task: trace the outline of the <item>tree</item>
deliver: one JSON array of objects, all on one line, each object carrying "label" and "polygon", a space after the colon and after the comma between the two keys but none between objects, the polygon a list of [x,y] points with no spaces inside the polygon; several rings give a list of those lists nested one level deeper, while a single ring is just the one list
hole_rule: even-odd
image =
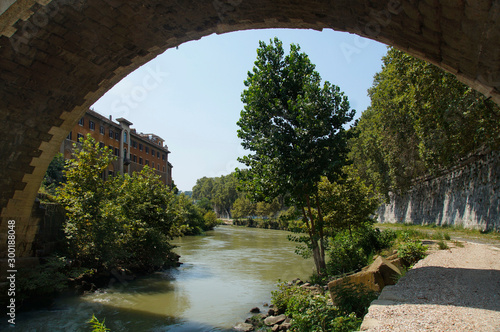
[{"label": "tree", "polygon": [[318,195],[318,185],[323,175],[334,181],[339,175],[346,160],[348,132],[342,127],[353,119],[355,111],[350,109],[348,100],[338,87],[326,82],[321,86],[321,78],[305,53],[301,53],[298,45],[291,45],[289,55],[285,56],[281,41],[276,38],[267,45],[261,41],[254,67],[244,82],[246,87],[242,94],[242,100],[245,105],[238,123],[238,137],[242,139],[242,146],[253,153],[238,159],[249,167],[248,171],[239,173],[247,191],[260,200],[270,201],[279,196],[288,197],[302,210],[302,214],[310,241],[316,268],[319,274],[325,267],[325,225]]},{"label": "tree", "polygon": [[375,75],[373,86],[369,90],[371,105],[362,115],[356,130],[358,136],[350,143],[351,149],[350,157],[361,175],[385,194],[390,190],[407,190],[415,178],[428,174],[435,174],[454,165],[461,159],[484,146],[496,149],[500,143],[500,110],[492,101],[460,82],[452,75],[430,64],[412,57],[391,47],[384,57],[382,71]]},{"label": "tree", "polygon": [[175,222],[177,217],[174,196],[153,171],[146,167],[139,173],[103,179],[103,175],[113,157],[108,147],[100,148],[98,143],[89,134],[86,139],[74,144],[74,158],[69,161],[64,172],[67,180],[60,190],[59,199],[65,208],[67,220],[65,226],[65,231],[70,247],[70,255],[86,267],[110,269],[118,266],[143,271],[150,271],[161,267],[170,262],[172,257],[171,252],[172,246],[167,242],[174,234],[178,234]]}]

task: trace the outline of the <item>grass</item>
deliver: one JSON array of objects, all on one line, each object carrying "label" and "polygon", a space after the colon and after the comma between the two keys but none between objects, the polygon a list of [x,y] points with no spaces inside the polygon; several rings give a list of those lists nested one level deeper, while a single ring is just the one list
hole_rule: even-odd
[{"label": "grass", "polygon": [[449,249],[449,247],[447,243],[445,241],[441,240],[437,242],[438,246],[440,250],[444,250]]},{"label": "grass", "polygon": [[456,226],[444,225],[440,226],[436,225],[416,225],[400,223],[394,224],[385,223],[383,224],[378,223],[373,226],[383,229],[388,229],[388,228],[406,233],[413,239],[423,239],[444,240],[449,241],[453,238],[459,238],[475,240],[487,244],[500,244],[500,232],[496,231],[489,231],[485,232],[480,230],[466,229],[461,226]]}]

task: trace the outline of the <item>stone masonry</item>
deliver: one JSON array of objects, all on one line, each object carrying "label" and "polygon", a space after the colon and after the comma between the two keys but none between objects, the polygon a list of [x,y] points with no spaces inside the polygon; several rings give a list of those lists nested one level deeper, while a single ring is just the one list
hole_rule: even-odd
[{"label": "stone masonry", "polygon": [[377,212],[380,222],[420,224],[453,225],[484,230],[500,230],[500,151],[484,151],[466,159],[459,165],[450,170],[446,174],[417,181],[413,187],[406,193],[397,195],[390,194],[390,203],[381,206]]},{"label": "stone masonry", "polygon": [[[500,2],[491,0],[424,0],[420,1],[406,0],[373,1],[363,0],[314,0],[310,1],[288,0],[181,0],[7,0],[0,5],[0,175],[0,259],[6,255],[6,227],[8,219],[16,219],[17,256],[31,256],[31,247],[38,225],[31,217],[32,206],[45,170],[63,140],[76,122],[95,101],[124,77],[165,50],[206,35],[247,29],[276,28],[333,29],[357,34],[391,45],[446,69],[463,81],[500,104]],[[354,45],[339,45],[347,53],[361,51]]]}]

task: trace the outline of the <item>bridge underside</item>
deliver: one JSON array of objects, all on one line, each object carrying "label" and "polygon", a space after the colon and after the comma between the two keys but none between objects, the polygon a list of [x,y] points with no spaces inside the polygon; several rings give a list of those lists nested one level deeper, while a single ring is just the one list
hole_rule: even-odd
[{"label": "bridge underside", "polygon": [[178,0],[174,1],[162,0],[9,0],[0,5],[0,88],[0,156],[1,258],[6,256],[5,239],[8,219],[16,219],[18,255],[29,256],[32,242],[37,227],[35,219],[30,218],[34,198],[50,161],[70,129],[92,104],[123,77],[169,48],[210,34],[249,29],[276,28],[331,29],[350,32],[391,45],[430,62],[456,75],[460,80],[500,103],[500,25],[499,20],[500,2],[491,0],[462,1],[436,0],[416,1],[320,0],[310,1],[288,0]]}]

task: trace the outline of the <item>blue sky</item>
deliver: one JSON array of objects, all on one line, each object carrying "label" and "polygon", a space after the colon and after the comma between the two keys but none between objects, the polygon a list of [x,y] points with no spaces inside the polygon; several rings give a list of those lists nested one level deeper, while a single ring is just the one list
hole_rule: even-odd
[{"label": "blue sky", "polygon": [[105,116],[112,115],[113,119],[124,117],[133,123],[138,132],[154,133],[165,139],[170,151],[169,160],[173,165],[173,179],[181,191],[190,191],[198,178],[213,177],[229,174],[238,166],[237,158],[247,153],[242,149],[236,133],[239,115],[243,107],[240,97],[248,71],[252,69],[259,40],[268,41],[276,36],[282,41],[287,52],[291,43],[299,44],[303,52],[307,53],[323,79],[337,85],[348,97],[352,108],[356,109],[358,118],[370,103],[367,90],[372,84],[374,74],[381,70],[381,57],[388,51],[385,45],[351,34],[325,30],[321,32],[310,30],[272,30],[243,31],[219,35],[212,35],[180,45],[177,49],[170,49],[129,75],[112,88],[93,105],[94,110]]}]

